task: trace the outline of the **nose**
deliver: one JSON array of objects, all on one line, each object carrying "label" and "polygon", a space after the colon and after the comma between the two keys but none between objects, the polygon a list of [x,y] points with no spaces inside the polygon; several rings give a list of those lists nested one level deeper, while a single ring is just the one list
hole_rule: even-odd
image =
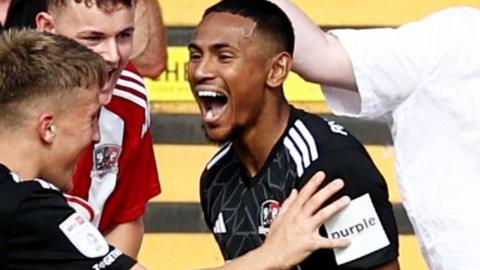
[{"label": "nose", "polygon": [[215,77],[215,67],[214,63],[211,58],[205,56],[201,59],[198,59],[194,61],[191,61],[189,66],[190,76],[194,77],[189,79],[193,80],[192,79],[197,82],[200,82],[206,80],[211,79]]},{"label": "nose", "polygon": [[120,56],[119,45],[116,40],[115,38],[110,38],[105,41],[102,47],[102,50],[100,54],[107,63],[117,65],[117,64],[120,60]]}]

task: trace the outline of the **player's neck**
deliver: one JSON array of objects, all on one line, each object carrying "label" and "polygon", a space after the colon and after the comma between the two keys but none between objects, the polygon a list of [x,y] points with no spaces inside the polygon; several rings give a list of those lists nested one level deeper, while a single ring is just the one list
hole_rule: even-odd
[{"label": "player's neck", "polygon": [[287,126],[291,111],[289,104],[285,101],[273,106],[274,110],[263,111],[255,126],[251,128],[233,141],[233,145],[238,156],[251,176],[255,176],[261,169],[265,163],[273,148],[284,132]]},{"label": "player's neck", "polygon": [[0,136],[0,142],[8,142],[6,143],[0,143],[0,163],[4,164],[8,169],[17,174],[21,178],[25,180],[31,180],[38,177],[39,168],[38,164],[40,163],[36,159],[38,156],[33,148],[25,142],[12,140],[4,140]]}]

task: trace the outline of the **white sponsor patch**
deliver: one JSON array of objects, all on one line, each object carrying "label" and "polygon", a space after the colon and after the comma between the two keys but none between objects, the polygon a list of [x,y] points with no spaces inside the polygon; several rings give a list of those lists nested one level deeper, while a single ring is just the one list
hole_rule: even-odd
[{"label": "white sponsor patch", "polygon": [[351,243],[347,248],[341,249],[334,249],[335,257],[338,265],[349,262],[378,250],[390,244],[383,227],[374,208],[369,194],[368,193],[351,201],[347,207],[335,215],[324,224],[329,238],[337,239],[346,238],[350,239]]},{"label": "white sponsor patch", "polygon": [[78,213],[74,213],[59,225],[60,230],[61,230],[75,247],[85,256],[89,258],[93,258],[100,257],[106,255],[109,250],[109,247],[106,241],[99,231],[84,217]]}]

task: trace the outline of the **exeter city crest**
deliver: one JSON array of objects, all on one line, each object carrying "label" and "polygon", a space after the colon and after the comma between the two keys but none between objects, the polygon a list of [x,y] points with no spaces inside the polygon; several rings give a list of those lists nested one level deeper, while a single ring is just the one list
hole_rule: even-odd
[{"label": "exeter city crest", "polygon": [[269,231],[271,225],[278,214],[278,213],[280,209],[280,204],[277,200],[269,199],[271,200],[264,201],[261,206],[260,219],[259,234],[267,235]]},{"label": "exeter city crest", "polygon": [[95,147],[93,159],[94,167],[92,172],[92,176],[101,177],[109,173],[118,173],[118,162],[122,148],[119,145],[107,144]]}]

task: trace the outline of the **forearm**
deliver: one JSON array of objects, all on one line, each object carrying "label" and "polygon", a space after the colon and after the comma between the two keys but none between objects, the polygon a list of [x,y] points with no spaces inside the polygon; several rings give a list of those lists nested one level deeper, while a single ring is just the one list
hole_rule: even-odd
[{"label": "forearm", "polygon": [[157,0],[142,0],[138,2],[135,15],[135,26],[133,48],[131,59],[143,76],[154,78],[158,77],[165,69],[167,61],[167,45],[166,30],[163,21],[159,4]]},{"label": "forearm", "polygon": [[132,258],[137,258],[142,243],[144,231],[144,226],[142,216],[136,220],[126,223],[119,224],[114,226],[105,236],[105,237],[110,244],[116,247]]},{"label": "forearm", "polygon": [[293,70],[306,80],[317,83],[354,90],[356,89],[356,85],[352,66],[349,58],[345,50],[337,38],[331,35],[326,33],[321,29],[302,11],[289,0],[269,0],[281,8],[287,15],[292,23],[295,35],[295,42]]}]

